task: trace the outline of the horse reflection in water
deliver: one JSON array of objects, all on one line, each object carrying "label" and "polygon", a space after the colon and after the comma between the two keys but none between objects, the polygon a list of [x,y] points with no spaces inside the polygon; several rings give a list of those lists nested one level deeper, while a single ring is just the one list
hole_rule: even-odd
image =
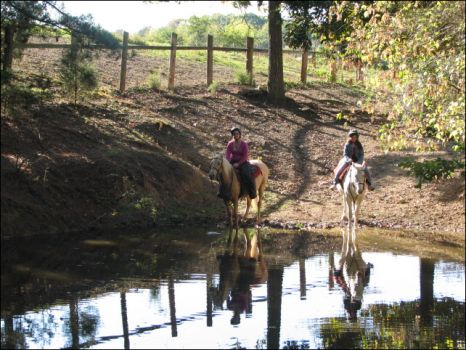
[{"label": "horse reflection in water", "polygon": [[230,323],[235,326],[241,322],[241,313],[252,314],[252,300],[251,285],[265,283],[267,280],[267,269],[265,260],[262,254],[261,233],[259,228],[253,231],[242,228],[246,242],[246,246],[242,249],[238,246],[238,234],[236,234],[232,242],[232,230],[230,229],[229,237],[224,253],[217,256],[219,267],[219,275],[220,279],[217,287],[213,287],[212,291],[214,304],[215,308],[223,309],[225,301],[228,309],[234,312]]},{"label": "horse reflection in water", "polygon": [[348,314],[350,320],[357,320],[357,311],[361,309],[364,288],[368,285],[370,278],[370,271],[373,266],[371,263],[366,263],[363,258],[356,240],[355,227],[351,228],[341,229],[343,239],[342,244],[341,256],[336,269],[331,262],[332,275],[335,282],[341,287],[345,294],[343,299],[344,307]]}]

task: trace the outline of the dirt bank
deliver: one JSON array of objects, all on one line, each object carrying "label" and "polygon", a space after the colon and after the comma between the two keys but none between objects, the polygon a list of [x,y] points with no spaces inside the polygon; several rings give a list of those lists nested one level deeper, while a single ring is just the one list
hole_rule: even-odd
[{"label": "dirt bank", "polygon": [[[415,188],[415,180],[395,164],[406,156],[419,160],[449,155],[400,152],[384,154],[377,139],[377,131],[383,121],[380,111],[370,115],[358,109],[358,101],[366,98],[355,89],[329,83],[316,83],[306,88],[288,90],[288,103],[280,108],[268,106],[263,95],[245,96],[236,84],[222,84],[215,95],[207,93],[205,85],[182,69],[193,69],[191,63],[180,68],[183,85],[174,92],[134,89],[122,95],[113,92],[110,86],[105,86],[85,104],[76,108],[59,98],[37,106],[22,116],[2,116],[2,235],[87,229],[95,227],[129,224],[152,224],[191,222],[217,223],[223,220],[223,207],[206,175],[212,154],[223,151],[229,137],[228,131],[232,125],[240,126],[251,150],[251,158],[261,158],[271,169],[269,186],[265,199],[264,217],[266,224],[273,226],[286,225],[294,227],[336,227],[341,213],[341,200],[338,194],[328,190],[332,170],[341,155],[348,127],[360,130],[367,160],[373,175],[376,191],[368,194],[362,208],[362,224],[368,226],[411,230],[424,238],[446,231],[464,244],[464,179],[456,178]],[[16,66],[19,72],[39,71],[43,61],[55,56],[46,57],[28,56]],[[347,125],[334,117],[340,112],[352,116]],[[133,77],[132,81],[144,81],[147,71],[140,70],[138,78]],[[215,73],[227,77],[233,73],[225,68]],[[146,58],[137,56],[140,68]],[[101,59],[99,69],[109,62]]]}]

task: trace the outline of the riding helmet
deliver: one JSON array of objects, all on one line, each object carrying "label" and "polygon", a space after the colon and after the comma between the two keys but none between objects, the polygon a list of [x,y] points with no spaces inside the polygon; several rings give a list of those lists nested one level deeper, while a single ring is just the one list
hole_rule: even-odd
[{"label": "riding helmet", "polygon": [[232,127],[230,131],[233,136],[233,134],[236,130],[237,131],[241,134],[241,132],[240,128],[235,126],[236,127]]},{"label": "riding helmet", "polygon": [[359,136],[359,132],[355,129],[353,129],[348,132],[348,136],[350,137],[354,135]]}]

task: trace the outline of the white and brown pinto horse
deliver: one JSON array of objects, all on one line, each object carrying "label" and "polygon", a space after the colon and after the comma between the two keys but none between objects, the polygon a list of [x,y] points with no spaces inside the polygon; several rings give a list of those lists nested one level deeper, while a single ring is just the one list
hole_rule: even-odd
[{"label": "white and brown pinto horse", "polygon": [[[238,231],[239,220],[238,213],[238,203],[241,196],[241,185],[233,166],[230,163],[222,154],[217,154],[210,163],[209,178],[212,180],[217,179],[221,184],[221,185],[228,189],[231,194],[231,199],[224,199],[230,224],[231,229],[233,226],[233,218],[235,222],[236,234]],[[260,224],[260,216],[261,206],[265,189],[266,188],[269,174],[269,168],[260,160],[252,160],[250,162],[251,166],[257,166],[260,170],[260,174],[254,178],[257,194],[257,209],[256,224]],[[251,203],[251,199],[249,195],[245,195],[247,206],[242,220],[246,219],[250,209]],[[231,205],[233,205],[233,212],[232,210]]]},{"label": "white and brown pinto horse", "polygon": [[366,166],[365,162],[360,164],[354,162],[349,166],[349,170],[347,171],[343,181],[343,187],[339,183],[337,186],[338,191],[343,194],[343,211],[341,219],[342,221],[346,219],[348,220],[348,228],[350,228],[353,222],[355,227],[357,226],[361,205],[366,193],[365,185],[366,179],[364,170]]}]

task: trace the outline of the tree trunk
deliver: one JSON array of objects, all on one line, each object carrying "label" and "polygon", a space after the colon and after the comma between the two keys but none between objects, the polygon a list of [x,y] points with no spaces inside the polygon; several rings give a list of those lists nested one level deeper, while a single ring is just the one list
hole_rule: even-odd
[{"label": "tree trunk", "polygon": [[126,292],[120,292],[120,297],[121,311],[122,321],[124,340],[124,349],[130,349],[129,334],[127,311]]},{"label": "tree trunk", "polygon": [[70,328],[72,340],[72,348],[77,349],[79,349],[79,310],[78,301],[76,298],[72,298],[69,303],[70,313]]},{"label": "tree trunk", "polygon": [[269,55],[268,78],[268,98],[270,103],[275,104],[279,104],[283,101],[285,97],[283,73],[282,35],[282,21],[280,11],[280,1],[269,1],[269,11],[268,15],[269,31]]},{"label": "tree trunk", "polygon": [[419,311],[420,315],[421,325],[426,326],[432,327],[433,323],[433,316],[434,294],[434,285],[435,265],[433,261],[429,259],[420,258],[420,300]]},{"label": "tree trunk", "polygon": [[3,61],[2,71],[3,79],[2,79],[5,83],[9,82],[12,65],[13,56],[14,34],[14,29],[12,25],[5,26],[4,40]]},{"label": "tree trunk", "polygon": [[281,314],[283,281],[283,276],[284,270],[283,266],[268,268],[267,293],[267,349],[279,349],[280,347]]}]

